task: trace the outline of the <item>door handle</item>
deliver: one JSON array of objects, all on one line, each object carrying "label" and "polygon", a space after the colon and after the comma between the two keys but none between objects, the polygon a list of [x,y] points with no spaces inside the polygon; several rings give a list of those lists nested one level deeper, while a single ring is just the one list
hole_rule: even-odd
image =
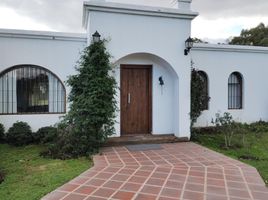
[{"label": "door handle", "polygon": [[129,92],[128,94],[128,104],[132,103],[131,102],[131,96]]}]

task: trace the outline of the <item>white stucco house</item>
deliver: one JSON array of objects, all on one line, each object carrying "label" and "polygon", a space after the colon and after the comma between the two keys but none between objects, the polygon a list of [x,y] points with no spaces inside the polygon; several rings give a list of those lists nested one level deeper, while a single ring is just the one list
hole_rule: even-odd
[{"label": "white stucco house", "polygon": [[191,34],[191,22],[199,14],[191,10],[191,0],[178,0],[178,8],[152,7],[114,3],[103,1],[92,1],[84,2],[83,25],[86,30],[86,34],[78,34],[0,29],[0,121],[7,129],[16,121],[27,121],[34,131],[41,127],[55,124],[68,108],[67,98],[69,89],[65,84],[68,76],[75,73],[74,67],[80,56],[80,52],[91,43],[92,36],[97,30],[103,38],[108,39],[107,47],[112,57],[111,61],[115,66],[114,74],[120,88],[117,97],[120,110],[117,116],[116,136],[135,134],[173,134],[179,137],[190,138],[190,89],[191,59],[207,82],[207,91],[211,99],[206,109],[198,120],[197,126],[208,126],[217,112],[230,112],[237,121],[244,122],[252,122],[260,120],[268,120],[268,48],[260,47],[201,44],[194,44],[188,55],[184,54],[186,40]]}]

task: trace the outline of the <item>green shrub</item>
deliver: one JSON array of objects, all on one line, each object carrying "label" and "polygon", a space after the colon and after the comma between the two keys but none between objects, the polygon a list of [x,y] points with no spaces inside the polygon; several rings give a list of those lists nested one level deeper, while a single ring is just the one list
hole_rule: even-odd
[{"label": "green shrub", "polygon": [[267,122],[260,120],[260,121],[252,123],[247,126],[249,131],[256,133],[261,133],[268,132],[268,122]]},{"label": "green shrub", "polygon": [[[92,141],[88,141],[87,137],[81,134],[80,135],[76,134],[74,134],[73,130],[72,132],[73,126],[68,125],[65,123],[60,123],[57,130],[57,134],[55,138],[54,143],[49,144],[47,150],[41,153],[41,156],[46,157],[65,160],[65,159],[76,158],[82,155],[87,156],[92,153],[96,153],[94,151],[90,152],[88,150],[88,143]],[[93,146],[92,149],[96,149],[98,144],[96,141],[96,146]]]},{"label": "green shrub", "polygon": [[29,144],[33,142],[31,127],[25,122],[16,122],[16,124],[15,122],[11,128],[10,127],[6,135],[6,139],[9,144],[16,146],[21,146]]},{"label": "green shrub", "polygon": [[49,126],[45,127],[43,127],[39,129],[36,133],[33,133],[33,138],[34,142],[38,144],[40,143],[44,144],[53,142],[56,139],[57,135],[57,128]]},{"label": "green shrub", "polygon": [[4,127],[0,122],[0,142],[3,142],[5,139],[5,131]]}]

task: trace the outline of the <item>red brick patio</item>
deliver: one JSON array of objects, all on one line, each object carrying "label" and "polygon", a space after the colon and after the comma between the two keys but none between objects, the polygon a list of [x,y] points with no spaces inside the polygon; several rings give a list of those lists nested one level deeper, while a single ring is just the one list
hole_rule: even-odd
[{"label": "red brick patio", "polygon": [[159,150],[139,151],[131,152],[125,147],[110,147],[102,149],[102,155],[98,155],[94,157],[95,166],[61,187],[44,197],[43,200],[89,200],[120,199],[126,200],[130,199],[141,200],[149,200],[153,199],[164,200],[179,200],[177,199],[193,200],[268,200],[268,190],[256,169],[252,167],[237,161],[193,143],[185,143],[162,144],[163,149]]}]

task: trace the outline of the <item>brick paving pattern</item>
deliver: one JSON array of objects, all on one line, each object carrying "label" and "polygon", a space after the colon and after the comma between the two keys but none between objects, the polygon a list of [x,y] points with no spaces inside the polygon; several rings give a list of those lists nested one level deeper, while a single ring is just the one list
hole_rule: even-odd
[{"label": "brick paving pattern", "polygon": [[162,144],[163,149],[159,150],[137,151],[131,152],[125,147],[113,147],[103,148],[101,155],[94,156],[94,167],[57,189],[43,198],[43,200],[103,200],[107,199],[116,200],[120,199],[125,200],[133,199],[138,200],[228,200],[268,200],[268,190],[256,169],[241,162],[237,161],[198,145],[190,142],[186,143]]}]

